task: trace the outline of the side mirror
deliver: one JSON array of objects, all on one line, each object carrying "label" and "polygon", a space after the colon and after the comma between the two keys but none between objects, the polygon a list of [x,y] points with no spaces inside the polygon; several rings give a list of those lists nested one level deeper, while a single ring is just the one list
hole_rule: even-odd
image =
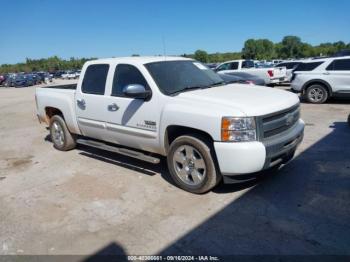
[{"label": "side mirror", "polygon": [[146,90],[144,86],[139,84],[130,84],[126,86],[125,86],[123,90],[123,93],[128,97],[140,99],[144,99],[145,100],[151,96],[151,92],[150,90]]}]

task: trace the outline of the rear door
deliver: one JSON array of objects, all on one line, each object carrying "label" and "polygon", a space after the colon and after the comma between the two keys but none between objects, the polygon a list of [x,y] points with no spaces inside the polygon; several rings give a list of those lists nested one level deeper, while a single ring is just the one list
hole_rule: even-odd
[{"label": "rear door", "polygon": [[103,140],[106,135],[106,131],[104,117],[108,108],[108,102],[105,96],[106,85],[108,85],[108,73],[110,69],[109,64],[90,64],[85,68],[85,72],[83,72],[84,77],[79,84],[80,88],[77,89],[75,100],[76,114],[79,127],[83,135],[94,138]]},{"label": "rear door", "polygon": [[334,61],[330,63],[328,67],[326,69],[326,73],[324,73],[328,76],[325,78],[331,86],[333,91],[333,92],[350,93],[350,59],[335,59]]}]

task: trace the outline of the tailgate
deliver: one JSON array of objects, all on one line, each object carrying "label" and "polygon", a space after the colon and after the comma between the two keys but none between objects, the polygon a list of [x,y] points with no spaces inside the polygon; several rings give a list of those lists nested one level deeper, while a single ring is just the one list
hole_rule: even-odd
[{"label": "tailgate", "polygon": [[285,78],[286,76],[286,67],[277,67],[275,68],[274,69],[274,73],[273,78]]}]

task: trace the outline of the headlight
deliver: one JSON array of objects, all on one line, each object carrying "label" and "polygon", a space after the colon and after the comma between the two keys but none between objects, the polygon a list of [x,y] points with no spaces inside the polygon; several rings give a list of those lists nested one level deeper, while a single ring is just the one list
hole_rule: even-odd
[{"label": "headlight", "polygon": [[240,142],[255,141],[256,139],[256,128],[255,119],[252,117],[224,117],[223,119],[222,117],[221,130],[221,140],[227,142],[229,141],[234,142]]}]

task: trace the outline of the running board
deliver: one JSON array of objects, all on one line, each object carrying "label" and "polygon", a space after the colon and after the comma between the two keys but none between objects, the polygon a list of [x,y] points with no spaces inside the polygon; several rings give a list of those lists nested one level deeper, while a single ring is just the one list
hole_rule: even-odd
[{"label": "running board", "polygon": [[144,161],[149,163],[156,164],[160,163],[160,159],[155,157],[150,156],[140,152],[129,149],[117,147],[118,146],[112,146],[105,144],[105,143],[92,140],[81,139],[77,139],[76,143],[96,148],[112,152],[131,157]]}]

